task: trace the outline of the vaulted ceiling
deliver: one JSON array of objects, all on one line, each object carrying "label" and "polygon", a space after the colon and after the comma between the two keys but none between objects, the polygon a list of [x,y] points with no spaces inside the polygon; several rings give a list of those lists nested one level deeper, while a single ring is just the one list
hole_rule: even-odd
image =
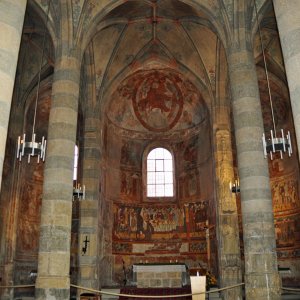
[{"label": "vaulted ceiling", "polygon": [[[227,40],[225,32],[229,33],[233,29],[234,17],[234,11],[237,7],[232,0],[207,0],[196,3],[190,1],[168,0],[140,0],[112,2],[108,1],[98,1],[76,0],[66,1],[65,5],[60,1],[31,0],[25,23],[24,32],[30,47],[29,53],[33,54],[41,50],[43,30],[49,3],[50,7],[49,19],[47,25],[54,48],[58,45],[56,39],[60,34],[60,17],[68,12],[71,31],[70,43],[82,43],[86,53],[92,49],[91,53],[93,57],[96,94],[97,102],[109,102],[121,83],[126,81],[128,77],[142,69],[146,70],[167,68],[184,75],[186,79],[191,81],[195,87],[200,93],[206,106],[210,110],[215,99],[220,69],[226,73],[226,57],[223,45]],[[258,9],[262,8],[264,15],[261,25],[263,44],[267,58],[269,71],[285,83],[284,70],[275,19],[272,7],[264,5],[265,1],[257,1]],[[254,39],[254,54],[258,66],[264,68],[260,39],[257,32]],[[253,31],[257,30],[257,19],[261,19],[260,15],[256,17],[253,3],[248,3],[248,8]],[[33,66],[35,60],[29,59],[31,75],[27,74],[28,86],[38,68]],[[55,59],[52,45],[46,52],[48,65],[52,66]],[[221,66],[220,59],[224,61]]]}]

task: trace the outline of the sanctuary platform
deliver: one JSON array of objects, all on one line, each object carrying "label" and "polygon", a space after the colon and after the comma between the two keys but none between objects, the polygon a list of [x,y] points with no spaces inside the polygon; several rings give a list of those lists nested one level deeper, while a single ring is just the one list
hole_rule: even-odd
[{"label": "sanctuary platform", "polygon": [[[121,288],[121,292],[122,294],[133,295],[145,295],[145,297],[141,298],[135,298],[122,296],[118,299],[121,300],[130,300],[134,299],[149,300],[153,300],[153,298],[149,297],[147,297],[147,295],[152,296],[157,296],[176,295],[187,294],[191,294],[191,289],[190,285],[185,287],[179,288],[141,288],[127,287]],[[185,297],[171,297],[166,299],[171,300],[176,300],[180,299],[183,300],[192,300],[192,296],[187,296]]]}]

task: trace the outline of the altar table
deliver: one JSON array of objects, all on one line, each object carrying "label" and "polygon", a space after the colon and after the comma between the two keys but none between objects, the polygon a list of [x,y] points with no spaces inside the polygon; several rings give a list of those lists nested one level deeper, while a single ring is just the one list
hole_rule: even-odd
[{"label": "altar table", "polygon": [[167,287],[171,288],[180,287],[187,285],[188,281],[188,277],[187,268],[185,264],[177,263],[173,263],[175,264],[169,263],[171,264],[137,264],[133,265],[133,275],[136,282],[137,287],[142,288],[156,288]]}]

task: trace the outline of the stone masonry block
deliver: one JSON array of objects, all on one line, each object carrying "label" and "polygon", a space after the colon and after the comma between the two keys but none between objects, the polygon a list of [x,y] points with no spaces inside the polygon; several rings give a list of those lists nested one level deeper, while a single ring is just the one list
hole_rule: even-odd
[{"label": "stone masonry block", "polygon": [[150,286],[153,287],[162,287],[162,283],[161,279],[150,279]]}]

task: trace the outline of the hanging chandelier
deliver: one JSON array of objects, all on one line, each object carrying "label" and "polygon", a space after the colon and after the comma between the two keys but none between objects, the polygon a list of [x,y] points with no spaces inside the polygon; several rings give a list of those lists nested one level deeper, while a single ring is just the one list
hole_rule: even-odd
[{"label": "hanging chandelier", "polygon": [[81,186],[80,184],[75,184],[75,186],[73,186],[73,201],[77,199],[78,200],[85,200],[85,185]]},{"label": "hanging chandelier", "polygon": [[236,194],[240,193],[240,186],[239,179],[240,178],[236,179],[232,182],[230,181],[229,185],[230,189],[230,191],[235,194]]},{"label": "hanging chandelier", "polygon": [[280,154],[280,158],[283,159],[283,154],[287,152],[290,158],[292,152],[292,148],[290,132],[284,133],[284,129],[280,129],[280,134],[277,134],[277,129],[276,129],[272,97],[270,86],[268,70],[266,60],[261,31],[260,25],[258,19],[258,13],[256,4],[256,0],[254,0],[254,4],[256,16],[256,20],[258,28],[259,34],[260,44],[262,52],[264,65],[265,74],[267,83],[269,99],[270,104],[273,129],[270,130],[270,133],[267,134],[263,133],[262,138],[264,157],[267,158],[269,154],[271,160],[273,160],[275,154],[278,153]]},{"label": "hanging chandelier", "polygon": [[47,142],[44,136],[43,136],[41,141],[37,141],[35,129],[36,121],[37,107],[39,96],[40,85],[41,77],[41,72],[43,64],[44,55],[45,49],[46,33],[47,25],[49,17],[50,4],[50,0],[48,2],[47,17],[44,29],[44,33],[43,38],[41,59],[39,69],[37,87],[35,102],[33,122],[32,129],[31,139],[26,140],[26,135],[24,132],[22,136],[18,136],[17,143],[17,158],[20,162],[23,156],[27,155],[28,156],[27,160],[29,164],[31,157],[37,156],[37,161],[39,164],[40,160],[45,161],[46,147]]},{"label": "hanging chandelier", "polygon": [[78,180],[78,170],[79,152],[79,146],[77,145],[75,145],[74,152],[74,156],[73,175],[73,180],[74,184],[73,189],[73,201],[76,200],[85,200],[85,185],[81,185],[77,180]]}]

